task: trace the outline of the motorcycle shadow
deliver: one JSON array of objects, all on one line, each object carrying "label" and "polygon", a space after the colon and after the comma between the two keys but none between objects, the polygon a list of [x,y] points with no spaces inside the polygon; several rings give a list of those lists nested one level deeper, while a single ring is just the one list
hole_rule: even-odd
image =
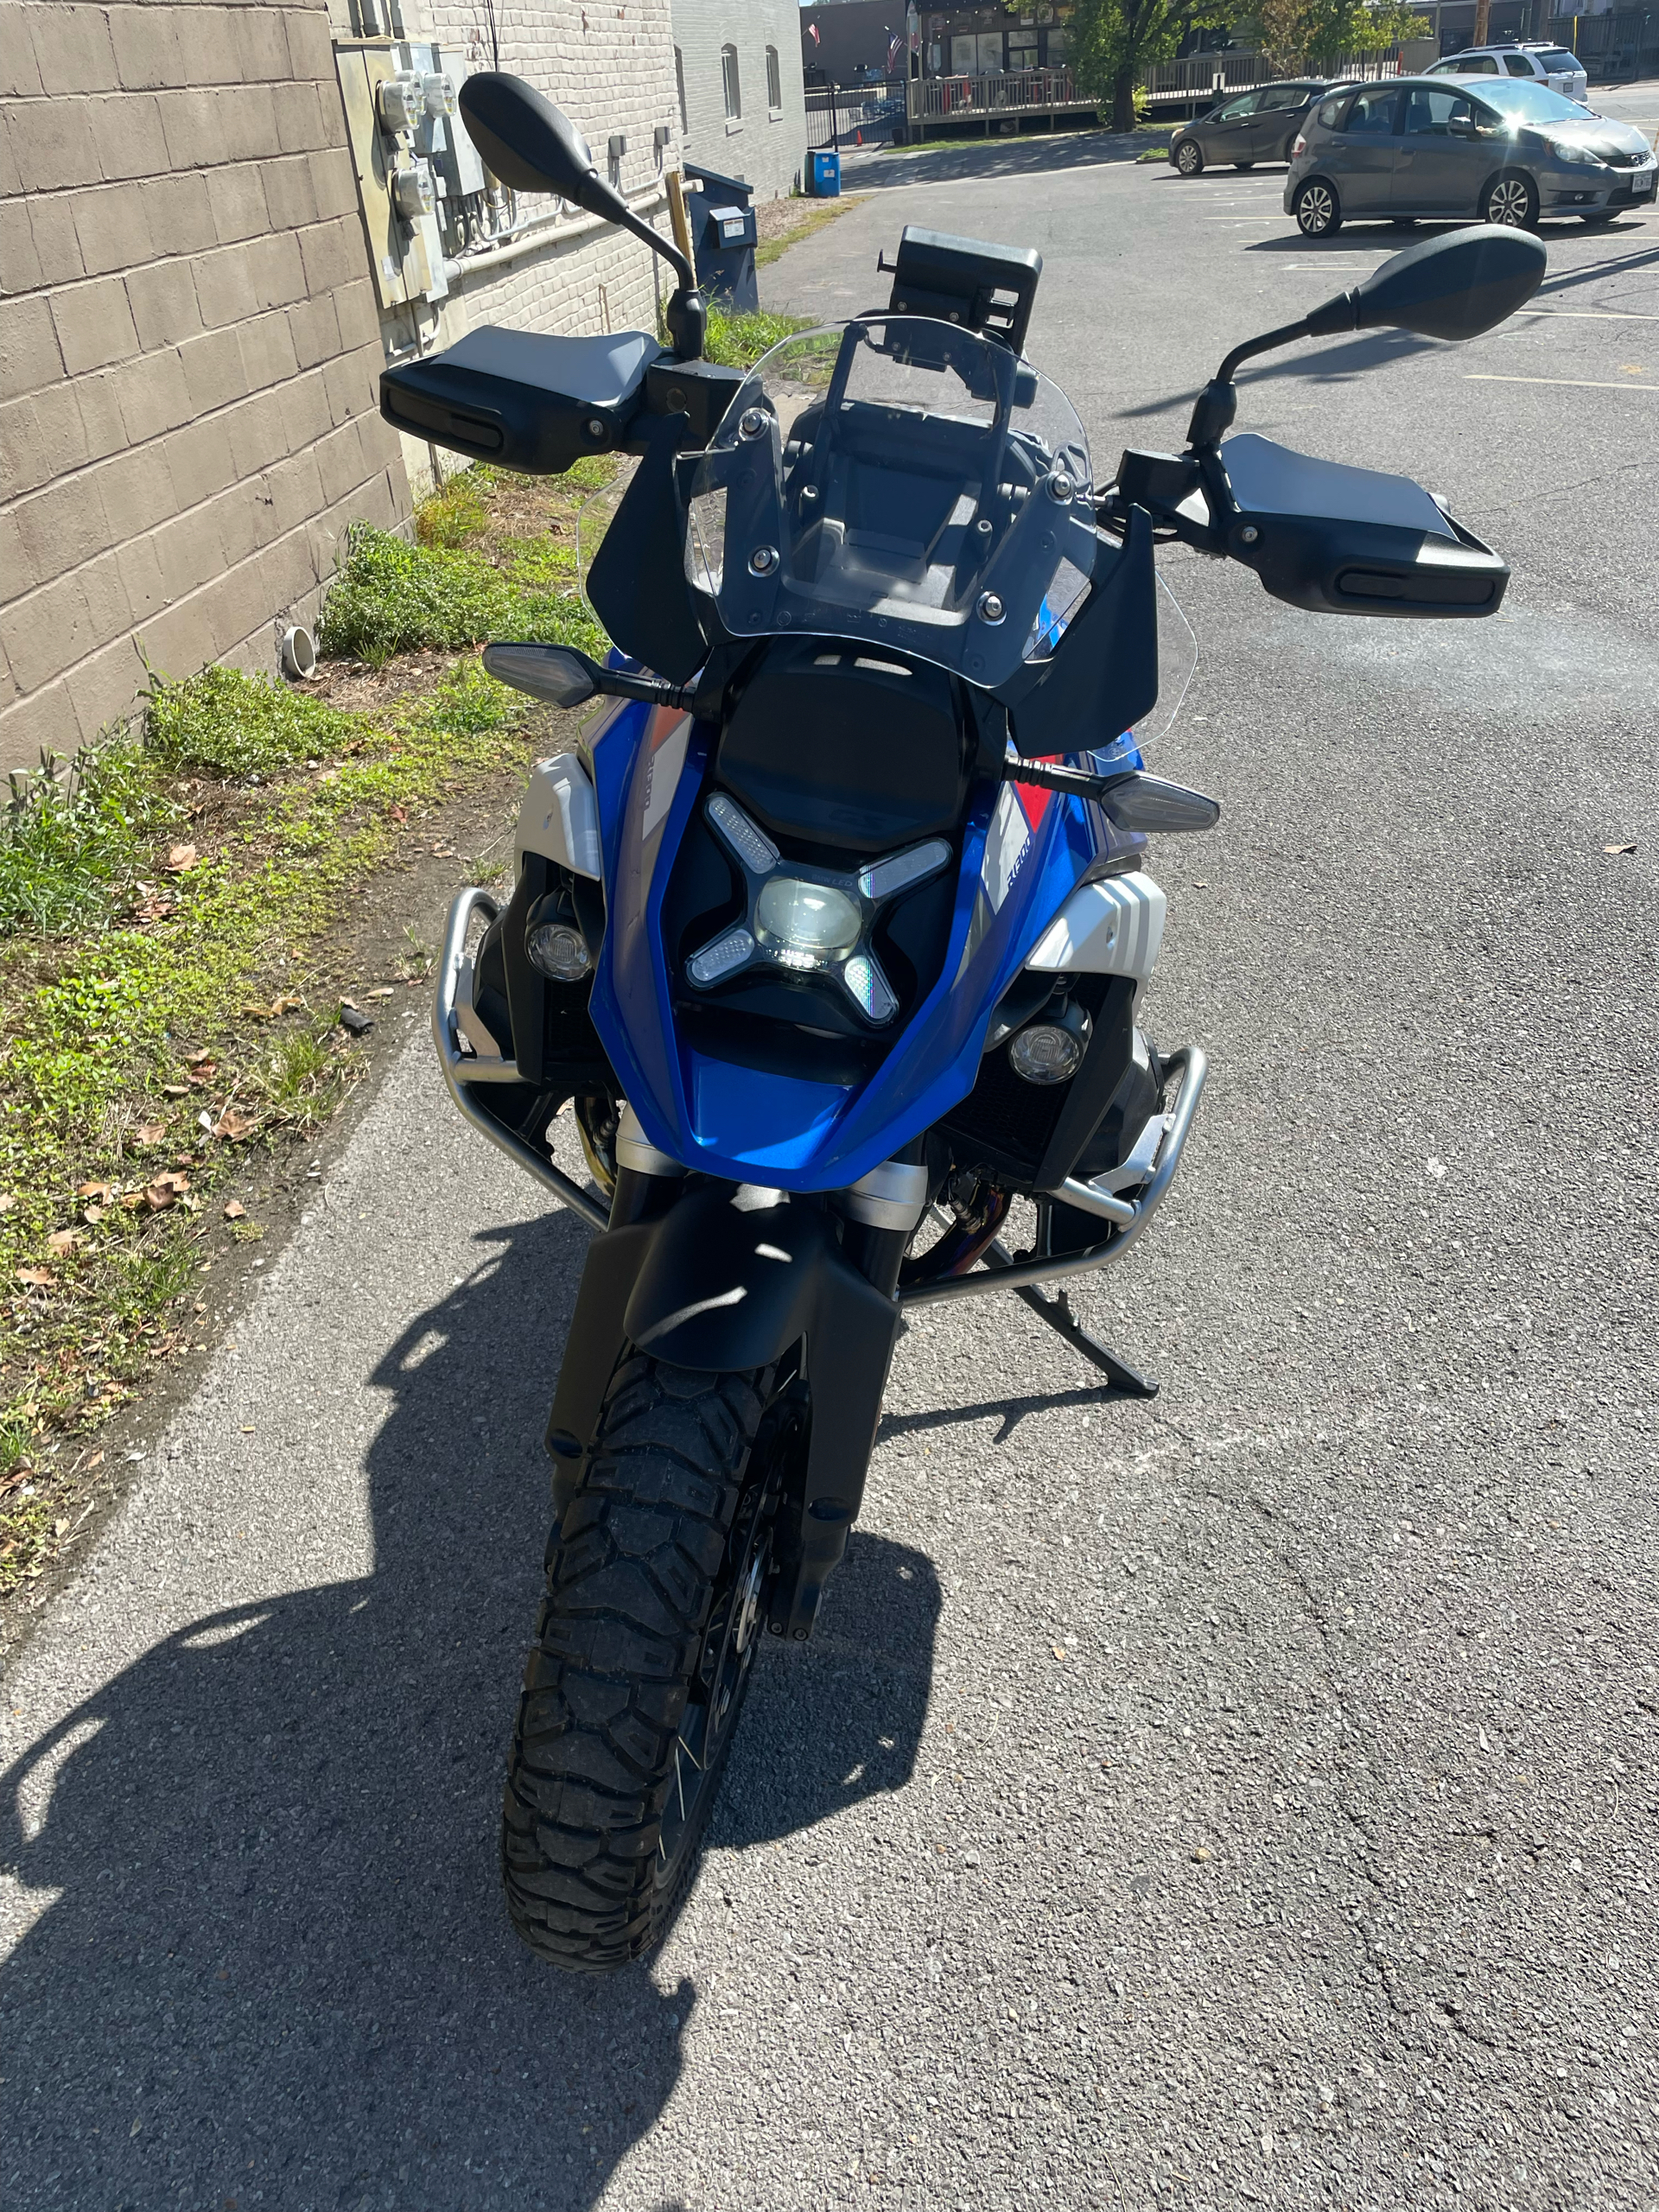
[{"label": "motorcycle shadow", "polygon": [[[6,1776],[0,1852],[38,1913],[0,1982],[0,2193],[10,2206],[264,2203],[440,2212],[487,2202],[577,2210],[592,2204],[629,2146],[653,2126],[678,2081],[695,1983],[663,1989],[643,1966],[599,1981],[560,1975],[525,1952],[509,1933],[499,1885],[497,1824],[505,1745],[537,1594],[549,1499],[541,1433],[587,1238],[569,1214],[484,1232],[479,1268],[415,1320],[366,1377],[389,1405],[365,1462],[375,1560],[371,1574],[219,1611],[166,1638],[83,1703]],[[784,1834],[909,1775],[925,1707],[938,1586],[918,1555],[855,1541],[826,1640],[762,1669],[718,1834],[729,1849]],[[318,1436],[331,1416],[327,1401],[289,1416]]]}]

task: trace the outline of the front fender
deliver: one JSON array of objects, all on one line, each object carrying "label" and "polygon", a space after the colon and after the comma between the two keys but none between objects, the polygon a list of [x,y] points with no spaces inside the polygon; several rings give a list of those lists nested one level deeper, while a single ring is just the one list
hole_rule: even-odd
[{"label": "front fender", "polygon": [[756,1205],[757,1192],[721,1183],[689,1188],[662,1217],[603,1231],[589,1246],[550,1422],[547,1442],[556,1464],[555,1498],[562,1508],[596,1432],[605,1392],[626,1346],[678,1367],[715,1372],[748,1371],[770,1366],[798,1344],[810,1409],[802,1528],[820,1580],[843,1550],[847,1531],[858,1511],[899,1319],[898,1307],[854,1267],[840,1249],[837,1217],[808,1200]]}]

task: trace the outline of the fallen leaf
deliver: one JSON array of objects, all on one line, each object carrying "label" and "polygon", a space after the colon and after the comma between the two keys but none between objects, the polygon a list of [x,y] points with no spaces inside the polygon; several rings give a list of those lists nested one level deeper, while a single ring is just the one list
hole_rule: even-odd
[{"label": "fallen leaf", "polygon": [[395,987],[385,986],[371,988],[366,995],[370,999],[388,998],[395,995]]},{"label": "fallen leaf", "polygon": [[53,1232],[47,1239],[48,1248],[60,1255],[66,1255],[83,1241],[79,1231],[72,1228]]},{"label": "fallen leaf", "polygon": [[187,1065],[194,1066],[212,1058],[212,1047],[204,1047],[186,1054],[184,1058]]},{"label": "fallen leaf", "polygon": [[176,1195],[168,1184],[156,1183],[147,1186],[143,1195],[145,1203],[153,1212],[166,1210],[173,1205]]},{"label": "fallen leaf", "polygon": [[91,1471],[104,1463],[105,1452],[100,1449],[87,1460],[84,1471]]},{"label": "fallen leaf", "polygon": [[218,1063],[211,1059],[203,1059],[195,1065],[190,1066],[188,1071],[188,1082],[191,1084],[206,1084],[213,1079],[217,1071]]},{"label": "fallen leaf", "polygon": [[227,1107],[221,1114],[213,1130],[214,1135],[223,1140],[233,1142],[243,1141],[255,1134],[257,1125],[256,1119]]},{"label": "fallen leaf", "polygon": [[189,1175],[175,1170],[168,1170],[158,1175],[155,1179],[157,1185],[171,1188],[177,1194],[181,1194],[191,1188]]},{"label": "fallen leaf", "polygon": [[76,1186],[75,1196],[98,1201],[108,1202],[114,1196],[114,1186],[108,1181],[93,1179],[84,1181]]},{"label": "fallen leaf", "polygon": [[1605,854],[1611,855],[1634,855],[1637,850],[1637,844],[1634,842],[1608,844],[1604,847]]},{"label": "fallen leaf", "polygon": [[248,1016],[260,1020],[275,1020],[288,1012],[299,1009],[303,1004],[302,997],[295,994],[283,995],[274,1000],[267,1006],[250,1004],[242,1010]]},{"label": "fallen leaf", "polygon": [[41,1287],[51,1285],[55,1279],[49,1269],[35,1267],[22,1267],[16,1270],[16,1280],[24,1285]]},{"label": "fallen leaf", "polygon": [[106,1209],[101,1205],[91,1205],[83,1210],[82,1218],[88,1225],[98,1226],[105,1217]]},{"label": "fallen leaf", "polygon": [[246,1217],[246,1210],[239,1201],[232,1199],[226,1203],[223,1209],[223,1217],[228,1220],[239,1220]]},{"label": "fallen leaf", "polygon": [[131,1211],[137,1210],[143,1202],[143,1195],[142,1191],[134,1191],[123,1193],[119,1202],[124,1210]]},{"label": "fallen leaf", "polygon": [[408,819],[407,810],[400,804],[393,803],[388,809],[389,818],[397,823],[406,823]]},{"label": "fallen leaf", "polygon": [[137,1125],[133,1132],[134,1142],[139,1146],[148,1147],[160,1143],[164,1140],[166,1134],[165,1125],[155,1122],[144,1122]]},{"label": "fallen leaf", "polygon": [[20,1201],[16,1194],[12,1192],[0,1193],[0,1215],[9,1213],[16,1209]]},{"label": "fallen leaf", "polygon": [[197,849],[193,844],[179,844],[169,849],[166,867],[168,872],[180,874],[188,871],[195,863],[198,857]]},{"label": "fallen leaf", "polygon": [[188,1085],[168,1084],[161,1086],[164,1096],[175,1098],[181,1098],[188,1096]]}]

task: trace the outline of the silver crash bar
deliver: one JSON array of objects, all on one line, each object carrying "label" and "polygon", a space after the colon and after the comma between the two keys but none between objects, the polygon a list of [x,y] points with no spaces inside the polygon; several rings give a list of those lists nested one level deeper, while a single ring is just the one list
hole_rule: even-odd
[{"label": "silver crash bar", "polygon": [[1062,1257],[1015,1262],[997,1243],[989,1248],[985,1268],[900,1289],[900,1305],[923,1305],[1054,1281],[1094,1270],[1118,1260],[1143,1233],[1175,1177],[1208,1071],[1204,1051],[1194,1045],[1172,1052],[1162,1063],[1169,1074],[1181,1076],[1179,1092],[1149,1178],[1136,1199],[1125,1199],[1071,1178],[1049,1196],[1115,1224],[1115,1233],[1100,1243]]},{"label": "silver crash bar", "polygon": [[484,1111],[471,1095],[474,1085],[520,1081],[514,1059],[464,1049],[457,1014],[457,1001],[467,963],[467,938],[475,915],[481,915],[487,927],[499,912],[499,904],[488,892],[475,887],[461,891],[451,907],[438,967],[433,1018],[434,1039],[448,1086],[460,1112],[473,1127],[598,1230],[608,1225],[608,1206],[566,1175],[543,1154]]}]

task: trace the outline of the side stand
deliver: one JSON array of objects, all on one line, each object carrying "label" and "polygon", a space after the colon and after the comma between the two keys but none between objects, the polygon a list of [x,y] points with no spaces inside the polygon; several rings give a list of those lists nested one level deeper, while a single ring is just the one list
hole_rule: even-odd
[{"label": "side stand", "polygon": [[[1106,1376],[1112,1387],[1124,1395],[1147,1401],[1156,1397],[1160,1385],[1122,1362],[1077,1323],[1064,1289],[1051,1298],[1033,1285],[1015,1285],[1016,1294],[1052,1329]],[[998,1268],[1011,1265],[1011,1257],[998,1241],[988,1247],[984,1255],[988,1267]]]}]

